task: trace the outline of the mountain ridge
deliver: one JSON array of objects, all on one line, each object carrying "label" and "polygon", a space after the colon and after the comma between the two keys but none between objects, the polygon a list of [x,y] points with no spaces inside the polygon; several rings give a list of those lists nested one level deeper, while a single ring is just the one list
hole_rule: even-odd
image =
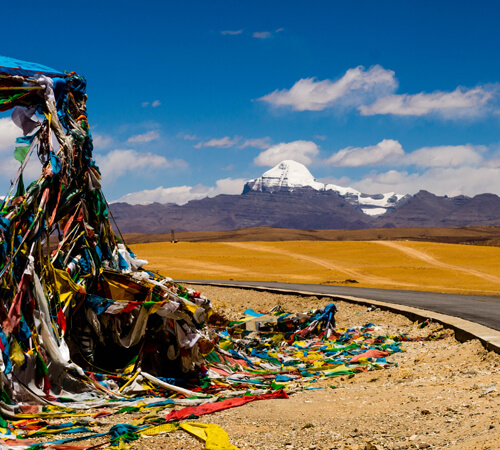
[{"label": "mountain ridge", "polygon": [[259,177],[247,182],[241,195],[222,194],[214,197],[188,201],[185,205],[152,203],[140,205],[131,205],[127,203],[111,203],[110,208],[121,232],[150,234],[167,233],[173,229],[178,232],[201,231],[225,231],[254,227],[270,227],[312,230],[343,229],[349,230],[377,228],[432,227],[453,227],[491,225],[500,225],[500,197],[492,193],[479,194],[473,197],[461,195],[453,197],[441,196],[422,190],[413,195],[389,193],[369,195],[352,189],[318,182],[303,165],[294,161],[284,161]]}]

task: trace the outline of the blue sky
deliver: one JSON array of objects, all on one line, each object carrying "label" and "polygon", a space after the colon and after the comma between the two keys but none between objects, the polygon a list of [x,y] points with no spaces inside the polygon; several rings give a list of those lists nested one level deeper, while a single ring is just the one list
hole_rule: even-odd
[{"label": "blue sky", "polygon": [[[304,162],[317,179],[371,193],[384,192],[413,193],[423,188],[441,195],[500,193],[500,73],[498,20],[500,11],[499,2],[371,1],[197,1],[170,2],[145,0],[141,2],[108,1],[77,3],[53,1],[48,5],[27,1],[21,9],[12,2],[2,6],[2,29],[3,38],[0,54],[82,74],[88,79],[88,114],[95,142],[95,157],[104,175],[103,189],[110,202],[125,198],[132,203],[156,201],[181,203],[208,195],[240,193],[244,182],[261,174],[285,158]],[[15,137],[19,134],[6,114],[0,115],[0,192],[5,193],[16,168],[13,154]],[[41,168],[34,165],[28,172],[34,178]]]}]

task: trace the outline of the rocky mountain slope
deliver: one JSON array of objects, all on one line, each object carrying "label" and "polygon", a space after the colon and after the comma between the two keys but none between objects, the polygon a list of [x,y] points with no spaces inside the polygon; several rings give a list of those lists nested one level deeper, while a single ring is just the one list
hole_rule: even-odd
[{"label": "rocky mountain slope", "polygon": [[292,160],[285,160],[268,171],[264,173],[261,177],[249,181],[244,185],[243,195],[251,191],[255,192],[272,193],[283,191],[292,192],[296,192],[306,187],[309,187],[317,191],[333,191],[342,197],[352,205],[363,211],[363,213],[374,216],[386,213],[388,211],[394,209],[397,204],[405,200],[408,196],[392,192],[388,193],[371,195],[362,193],[350,187],[343,187],[332,184],[326,184],[318,182],[304,165]]}]

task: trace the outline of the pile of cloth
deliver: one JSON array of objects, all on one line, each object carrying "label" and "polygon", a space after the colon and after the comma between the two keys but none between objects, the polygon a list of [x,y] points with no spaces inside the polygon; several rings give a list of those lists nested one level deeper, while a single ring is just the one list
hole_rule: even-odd
[{"label": "pile of cloth", "polygon": [[[137,258],[111,228],[109,208],[101,189],[101,175],[93,157],[93,143],[86,110],[86,80],[75,73],[64,73],[41,65],[0,57],[0,111],[12,110],[12,120],[20,129],[13,155],[20,164],[8,193],[0,202],[0,413],[7,418],[13,418],[23,404],[45,404],[61,398],[77,401],[88,398],[116,398],[127,373],[141,370],[155,382],[156,375],[174,379],[198,376],[206,352],[210,352],[213,346],[204,336],[202,330],[212,311],[209,301],[198,293],[182,288],[171,280],[142,269],[146,261]],[[41,166],[39,179],[25,184],[25,170],[30,158],[38,158]],[[99,379],[98,373],[111,375],[106,382]]]},{"label": "pile of cloth", "polygon": [[[350,378],[361,372],[387,369],[397,365],[389,360],[390,355],[404,351],[402,342],[439,339],[445,337],[444,332],[432,332],[428,336],[411,338],[404,334],[394,335],[380,334],[381,328],[372,323],[352,328],[331,328],[336,305],[328,305],[320,310],[298,313],[287,313],[281,309],[265,312],[245,311],[240,320],[211,325],[206,329],[211,349],[204,358],[199,377],[188,380],[157,378],[137,368],[127,373],[88,373],[90,378],[110,391],[107,398],[83,398],[79,401],[60,398],[48,401],[43,405],[20,405],[21,411],[12,420],[0,422],[0,432],[5,443],[15,443],[31,450],[41,448],[37,438],[45,437],[44,448],[65,449],[82,449],[106,446],[113,448],[128,448],[139,438],[180,431],[188,433],[203,441],[206,449],[235,450],[224,430],[219,425],[189,421],[195,418],[256,401],[286,399],[291,394],[303,390],[340,387],[331,384],[335,377]],[[123,417],[126,423],[119,423],[104,431],[98,421],[109,416]],[[267,331],[250,330],[246,328],[256,317],[266,324]],[[189,389],[178,384],[188,384]],[[88,443],[82,446],[80,440]]]}]

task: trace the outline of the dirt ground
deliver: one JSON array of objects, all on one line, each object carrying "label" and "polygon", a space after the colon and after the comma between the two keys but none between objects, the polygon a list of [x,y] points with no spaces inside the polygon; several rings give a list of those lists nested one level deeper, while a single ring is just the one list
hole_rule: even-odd
[{"label": "dirt ground", "polygon": [[[303,391],[290,395],[289,399],[257,401],[246,405],[202,417],[196,421],[220,425],[228,434],[231,443],[241,449],[338,449],[365,450],[388,449],[500,449],[500,355],[485,350],[478,341],[458,343],[450,330],[447,338],[435,341],[403,343],[406,352],[390,355],[388,360],[398,362],[398,367],[359,374],[351,378],[335,378],[317,383],[317,389]],[[280,303],[287,311],[306,311],[329,303],[328,298],[302,297],[206,286],[191,286],[201,291],[231,318],[236,318],[248,307],[264,311]],[[379,327],[379,334],[407,333],[411,337],[424,336],[443,327],[434,323],[422,329],[404,317],[377,309],[370,312],[367,307],[344,302],[336,302],[339,309],[337,316],[337,327],[353,327],[372,322]],[[142,437],[134,443],[136,449],[203,449],[204,445],[182,430],[149,438]],[[101,419],[102,425],[107,429],[114,423],[128,423],[140,416],[137,412]]]}]

